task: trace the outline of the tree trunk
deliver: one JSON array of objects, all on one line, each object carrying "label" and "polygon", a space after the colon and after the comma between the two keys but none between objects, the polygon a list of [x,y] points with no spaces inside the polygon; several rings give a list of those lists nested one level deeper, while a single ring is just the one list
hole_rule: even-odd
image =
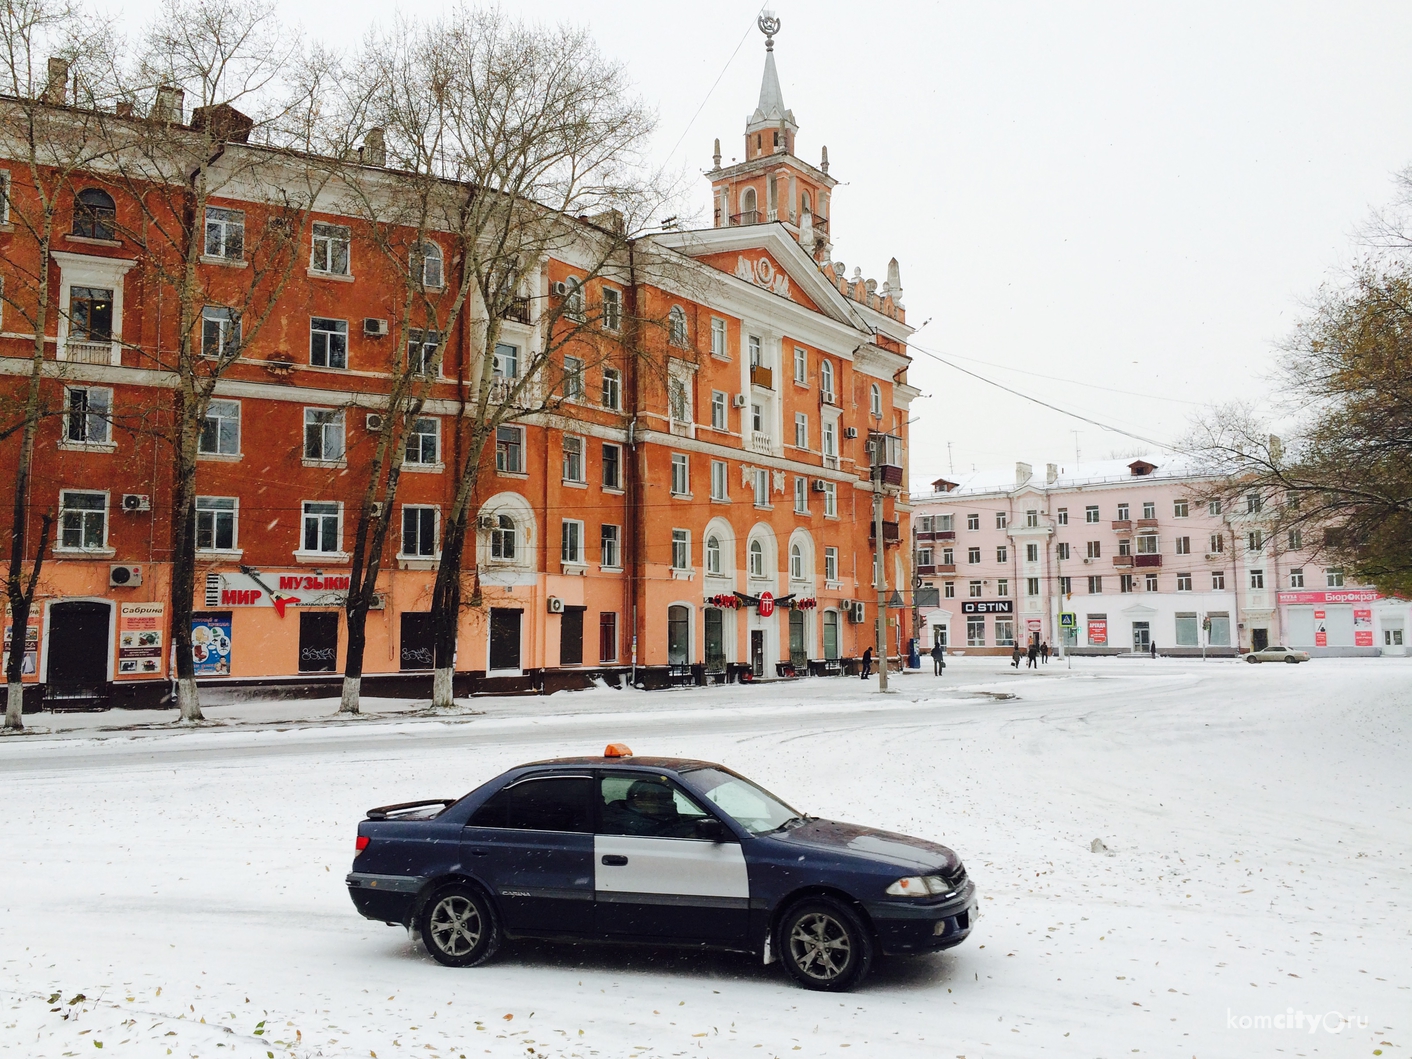
[{"label": "tree trunk", "polygon": [[363,659],[366,642],[367,601],[363,600],[353,603],[350,593],[350,605],[346,612],[348,628],[345,668],[339,713],[356,714],[360,713],[360,689],[363,670]]},{"label": "tree trunk", "polygon": [[187,392],[179,398],[177,413],[178,425],[173,493],[172,559],[170,640],[173,646],[177,699],[181,722],[203,721],[194,669],[194,658],[191,639],[195,573],[194,507],[195,498],[196,451],[200,425],[194,396]]},{"label": "tree trunk", "polygon": [[459,517],[447,524],[433,595],[432,616],[434,651],[433,707],[449,708],[454,705],[453,683],[459,626],[461,595],[460,573],[466,529],[466,513],[463,505]]}]

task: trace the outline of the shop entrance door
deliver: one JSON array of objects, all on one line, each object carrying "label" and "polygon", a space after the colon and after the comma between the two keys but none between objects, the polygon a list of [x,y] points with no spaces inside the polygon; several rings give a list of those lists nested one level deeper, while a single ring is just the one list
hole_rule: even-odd
[{"label": "shop entrance door", "polygon": [[521,609],[491,608],[489,655],[488,666],[490,671],[512,670],[518,672],[521,667]]},{"label": "shop entrance door", "polygon": [[313,672],[335,672],[337,667],[339,611],[301,611],[300,615],[298,671],[302,673]]},{"label": "shop entrance door", "polygon": [[753,676],[760,677],[764,676],[765,654],[765,634],[763,630],[752,630],[750,636],[751,662]]},{"label": "shop entrance door", "polygon": [[107,703],[109,675],[108,666],[112,608],[106,603],[86,601],[54,603],[50,608],[47,631],[48,653],[44,699],[47,705],[56,709],[102,706]]},{"label": "shop entrance door", "polygon": [[1151,645],[1151,639],[1150,626],[1148,622],[1132,622],[1133,648],[1135,652],[1144,653],[1149,652]]},{"label": "shop entrance door", "polygon": [[790,610],[789,616],[790,656],[791,663],[798,672],[803,672],[807,667],[808,657],[805,639],[805,614],[799,610]]},{"label": "shop entrance door", "polygon": [[1252,630],[1252,649],[1255,651],[1263,651],[1269,646],[1268,629],[1264,628],[1256,628]]}]

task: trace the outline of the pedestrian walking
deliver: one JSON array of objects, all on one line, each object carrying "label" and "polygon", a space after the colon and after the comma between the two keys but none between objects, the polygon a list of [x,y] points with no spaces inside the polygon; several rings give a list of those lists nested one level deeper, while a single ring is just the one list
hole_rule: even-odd
[{"label": "pedestrian walking", "polygon": [[873,650],[871,646],[866,649],[862,658],[862,669],[860,679],[866,679],[870,676],[873,658]]},{"label": "pedestrian walking", "polygon": [[1027,653],[1027,668],[1036,668],[1038,664],[1039,648],[1037,643],[1031,641]]},{"label": "pedestrian walking", "polygon": [[1012,667],[1018,669],[1021,661],[1022,655],[1021,649],[1017,642],[1012,646]]},{"label": "pedestrian walking", "polygon": [[1155,640],[1150,642],[1150,656],[1154,661],[1157,656],[1157,650]]},{"label": "pedestrian walking", "polygon": [[1042,664],[1047,664],[1051,652],[1046,640],[1040,644],[1040,656]]},{"label": "pedestrian walking", "polygon": [[930,653],[934,663],[934,675],[942,676],[945,666],[944,658],[945,652],[944,648],[939,642],[935,644]]}]

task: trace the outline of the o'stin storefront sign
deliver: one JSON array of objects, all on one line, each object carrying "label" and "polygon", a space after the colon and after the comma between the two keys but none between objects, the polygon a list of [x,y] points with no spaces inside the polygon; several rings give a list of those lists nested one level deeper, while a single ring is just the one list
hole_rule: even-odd
[{"label": "o'stin storefront sign", "polygon": [[962,601],[961,610],[963,615],[978,614],[1013,614],[1013,601],[1009,600],[986,601],[974,600]]}]

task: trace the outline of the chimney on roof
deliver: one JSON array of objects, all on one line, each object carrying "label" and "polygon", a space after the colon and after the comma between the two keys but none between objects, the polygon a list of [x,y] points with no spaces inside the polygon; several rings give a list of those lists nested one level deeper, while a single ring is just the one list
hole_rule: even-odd
[{"label": "chimney on roof", "polygon": [[181,87],[164,85],[157,88],[156,97],[149,116],[154,121],[170,124],[181,124],[184,116],[184,91]]},{"label": "chimney on roof", "polygon": [[1015,466],[1015,484],[1017,488],[1021,487],[1031,480],[1033,476],[1033,469],[1031,465],[1023,462],[1017,462]]},{"label": "chimney on roof", "polygon": [[247,143],[255,121],[227,104],[221,103],[212,106],[193,108],[191,127],[196,130],[209,131],[212,138],[219,142]]},{"label": "chimney on roof", "polygon": [[361,150],[361,161],[366,165],[381,167],[386,166],[385,130],[379,126],[367,130]]},{"label": "chimney on roof", "polygon": [[1277,435],[1270,434],[1268,440],[1268,451],[1271,461],[1278,464],[1282,459],[1282,439]]},{"label": "chimney on roof", "polygon": [[43,102],[58,105],[66,104],[67,98],[67,87],[70,65],[68,60],[58,57],[49,57],[47,64],[47,76],[46,85],[42,95]]},{"label": "chimney on roof", "polygon": [[1057,481],[1058,475],[1058,465],[1051,462],[1046,465],[1046,483],[1052,485]]}]

